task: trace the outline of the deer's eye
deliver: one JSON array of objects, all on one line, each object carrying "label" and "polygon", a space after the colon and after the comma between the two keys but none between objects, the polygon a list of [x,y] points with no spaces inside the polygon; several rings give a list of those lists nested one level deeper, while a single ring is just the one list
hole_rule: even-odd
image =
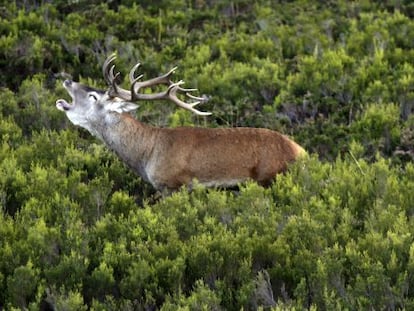
[{"label": "deer's eye", "polygon": [[95,103],[98,99],[97,95],[93,93],[89,93],[89,96],[88,94],[89,99],[95,101]]}]

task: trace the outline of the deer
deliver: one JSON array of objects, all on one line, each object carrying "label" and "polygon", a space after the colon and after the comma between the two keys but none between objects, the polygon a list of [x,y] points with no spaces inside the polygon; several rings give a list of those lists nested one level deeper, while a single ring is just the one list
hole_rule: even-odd
[{"label": "deer", "polygon": [[[123,161],[130,169],[163,194],[169,194],[184,186],[191,188],[196,182],[207,187],[225,188],[236,187],[241,183],[251,180],[265,186],[270,185],[277,174],[285,172],[290,164],[306,154],[305,150],[290,138],[276,131],[264,128],[252,128],[244,127],[222,128],[184,127],[173,128],[152,126],[139,121],[132,114],[138,107],[138,101],[166,100],[171,101],[178,106],[200,116],[208,116],[212,113],[198,110],[195,106],[206,101],[206,98],[193,95],[197,89],[188,89],[183,87],[183,81],[174,82],[170,79],[177,67],[164,74],[148,80],[142,80],[143,74],[137,76],[136,72],[141,64],[137,63],[129,72],[130,90],[121,87],[118,82],[121,73],[115,73],[115,65],[116,53],[106,57],[102,67],[103,76],[109,88],[101,90],[70,80],[65,80],[62,84],[72,99],[72,104],[63,99],[56,100],[56,107],[65,113],[67,117],[74,125],[84,128],[99,139]],[[152,91],[152,87],[161,88],[164,84],[164,90],[159,92]]]}]

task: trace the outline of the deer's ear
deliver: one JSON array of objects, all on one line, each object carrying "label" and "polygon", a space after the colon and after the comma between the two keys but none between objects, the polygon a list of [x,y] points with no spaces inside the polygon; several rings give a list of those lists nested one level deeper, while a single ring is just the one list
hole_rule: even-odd
[{"label": "deer's ear", "polygon": [[136,104],[131,102],[121,101],[115,101],[105,106],[106,111],[107,110],[113,112],[121,113],[126,112],[130,112],[135,110],[140,106]]}]

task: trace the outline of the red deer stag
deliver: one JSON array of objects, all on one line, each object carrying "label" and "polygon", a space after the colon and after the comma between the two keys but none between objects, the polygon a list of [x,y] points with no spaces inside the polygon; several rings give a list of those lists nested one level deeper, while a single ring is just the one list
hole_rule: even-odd
[{"label": "red deer stag", "polygon": [[[113,54],[107,58],[103,65],[103,75],[110,88],[104,92],[69,80],[64,81],[64,86],[74,102],[69,103],[63,99],[57,100],[56,107],[64,112],[72,123],[86,129],[93,135],[99,138],[111,149],[134,171],[158,190],[169,193],[183,185],[191,186],[194,179],[206,186],[229,187],[250,179],[254,180],[261,184],[269,184],[277,174],[286,170],[288,164],[306,153],[304,149],[287,137],[275,131],[261,128],[194,128],[190,127],[170,128],[158,128],[141,123],[128,113],[139,107],[134,102],[141,100],[150,100],[169,99],[177,105],[198,115],[211,115],[198,110],[194,107],[205,99],[189,94],[196,89],[185,89],[181,86],[183,81],[173,83],[170,78],[176,68],[161,76],[145,81],[141,81],[142,75],[136,77],[135,73],[140,64],[135,65],[128,74],[131,83],[130,90],[123,89],[117,83],[119,72],[115,74],[113,62],[117,57]],[[165,83],[168,87],[165,91],[149,94],[140,92],[141,89]],[[187,103],[178,97],[176,92],[181,92],[194,101]]]}]

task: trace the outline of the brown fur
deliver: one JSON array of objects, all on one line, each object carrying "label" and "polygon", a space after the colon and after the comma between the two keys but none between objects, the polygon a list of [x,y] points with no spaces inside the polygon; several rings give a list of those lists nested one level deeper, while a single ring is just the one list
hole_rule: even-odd
[{"label": "brown fur", "polygon": [[288,164],[306,152],[300,146],[286,136],[271,130],[259,128],[220,128],[216,129],[184,127],[175,129],[151,127],[138,121],[122,111],[130,111],[138,106],[128,102],[123,102],[110,96],[106,93],[72,81],[67,80],[63,83],[73,100],[73,105],[60,98],[56,103],[57,108],[65,112],[68,118],[75,124],[87,129],[91,133],[101,139],[110,148],[128,165],[145,180],[153,185],[156,189],[167,192],[178,189],[182,185],[191,185],[194,180],[207,186],[217,186],[221,187],[234,186],[241,182],[251,179],[265,185],[269,184],[277,174],[286,170]]},{"label": "brown fur", "polygon": [[147,169],[146,179],[158,189],[174,190],[185,184],[189,185],[195,179],[202,184],[209,186],[233,186],[240,182],[252,179],[264,185],[269,184],[277,174],[286,170],[288,164],[306,152],[300,146],[286,136],[271,130],[259,128],[219,128],[213,129],[184,127],[171,129],[167,128],[156,128],[147,126],[123,113],[122,118],[123,122],[118,123],[121,132],[131,134],[125,135],[121,145],[113,146],[120,157],[140,174],[144,175],[139,171],[144,165]]}]

